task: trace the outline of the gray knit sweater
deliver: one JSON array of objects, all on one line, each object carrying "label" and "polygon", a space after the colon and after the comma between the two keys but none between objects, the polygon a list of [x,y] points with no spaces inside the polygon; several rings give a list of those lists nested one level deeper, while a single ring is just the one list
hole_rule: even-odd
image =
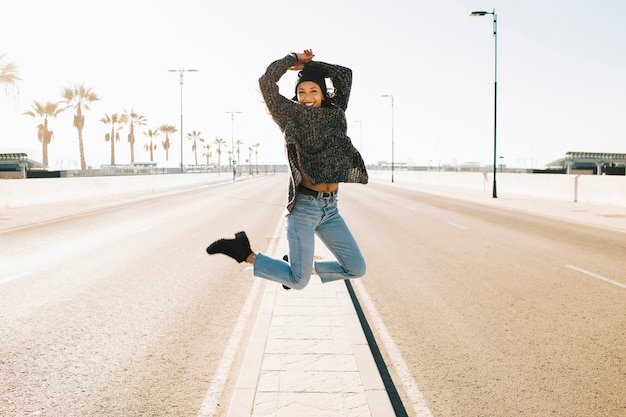
[{"label": "gray knit sweater", "polygon": [[259,80],[260,88],[266,105],[273,119],[278,125],[284,136],[291,175],[287,208],[290,212],[295,204],[296,191],[302,179],[300,170],[315,184],[348,182],[367,184],[368,175],[362,158],[347,135],[347,123],[345,114],[351,89],[352,71],[348,68],[321,62],[313,61],[308,64],[322,68],[333,83],[336,93],[331,107],[309,107],[295,102],[281,95],[277,83],[280,79],[297,61],[293,55],[288,55],[269,64],[265,73]]}]

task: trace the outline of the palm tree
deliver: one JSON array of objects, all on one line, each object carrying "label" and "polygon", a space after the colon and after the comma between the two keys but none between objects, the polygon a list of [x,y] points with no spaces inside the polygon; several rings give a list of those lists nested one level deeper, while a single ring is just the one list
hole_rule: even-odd
[{"label": "palm tree", "polygon": [[257,143],[253,145],[253,147],[255,151],[255,155],[256,159],[255,158],[256,171],[257,176],[259,173],[258,156],[258,148],[260,147],[260,143]]},{"label": "palm tree", "polygon": [[63,102],[67,103],[68,107],[73,107],[77,110],[74,116],[73,126],[77,129],[78,133],[79,149],[81,165],[82,170],[86,170],[86,163],[84,153],[84,147],[82,134],[84,126],[84,116],[81,109],[89,110],[92,102],[99,100],[96,94],[91,89],[86,87],[82,83],[79,87],[74,84],[73,86],[64,88],[62,94],[63,98]]},{"label": "palm tree", "polygon": [[48,118],[54,118],[66,108],[59,108],[59,103],[54,103],[48,102],[44,104],[34,101],[32,105],[32,110],[22,113],[28,115],[34,118],[39,118],[43,121],[37,127],[37,135],[38,139],[42,144],[42,161],[43,165],[48,166],[48,146],[54,136],[53,131],[48,129]]},{"label": "palm tree", "polygon": [[169,137],[169,134],[177,132],[177,128],[175,126],[171,125],[162,125],[159,127],[159,131],[165,133],[165,140],[162,144],[166,152],[166,161],[170,160],[169,159],[169,151],[171,144]]},{"label": "palm tree", "polygon": [[154,160],[154,156],[153,151],[157,149],[157,145],[153,143],[160,133],[160,129],[150,129],[146,132],[144,132],[144,135],[148,137],[150,140],[150,142],[144,146],[145,150],[149,151],[150,155],[150,161],[153,162]]},{"label": "palm tree", "polygon": [[205,156],[207,160],[206,165],[209,166],[210,164],[210,159],[212,156],[211,149],[211,145],[209,144],[203,145],[203,147],[205,151],[203,154],[204,158]]},{"label": "palm tree", "polygon": [[220,147],[226,143],[224,139],[218,138],[216,138],[213,143],[217,145],[217,149],[218,167],[218,171],[221,165],[221,154],[222,152]]},{"label": "palm tree", "polygon": [[254,146],[250,146],[248,147],[249,155],[249,161],[248,159],[249,165],[249,175],[253,175],[252,168],[252,157],[254,149]]},{"label": "palm tree", "polygon": [[237,144],[236,151],[238,164],[241,164],[240,151],[240,145],[244,144],[244,142],[238,139],[235,143],[236,146]]},{"label": "palm tree", "polygon": [[192,150],[194,152],[195,160],[195,165],[198,165],[197,151],[198,147],[197,146],[197,142],[199,141],[203,143],[205,139],[201,138],[200,139],[201,132],[195,130],[185,136],[189,139],[193,141]]},{"label": "palm tree", "polygon": [[120,140],[119,132],[124,126],[118,126],[116,130],[116,125],[120,125],[126,123],[126,116],[117,113],[113,113],[110,115],[105,113],[105,117],[99,120],[103,123],[111,126],[111,132],[105,135],[105,141],[111,141],[111,164],[113,167],[116,163],[115,158],[115,142]]},{"label": "palm tree", "polygon": [[130,161],[132,165],[135,162],[134,157],[134,152],[135,138],[134,129],[135,125],[138,126],[144,126],[147,122],[147,118],[135,112],[131,109],[130,113],[124,109],[124,114],[126,118],[126,122],[129,126],[130,131],[128,135],[128,141],[130,145]]},{"label": "palm tree", "polygon": [[18,69],[16,65],[12,63],[8,62],[4,62],[4,55],[0,55],[0,85],[4,88],[6,96],[10,96],[14,95],[17,89],[17,82],[21,80],[18,75]]}]

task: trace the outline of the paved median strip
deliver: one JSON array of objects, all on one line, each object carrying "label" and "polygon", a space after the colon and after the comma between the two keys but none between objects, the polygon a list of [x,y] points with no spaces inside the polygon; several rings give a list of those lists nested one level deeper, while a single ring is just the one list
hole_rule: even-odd
[{"label": "paved median strip", "polygon": [[[229,417],[243,417],[284,414],[304,417],[309,416],[331,415],[386,417],[395,413],[346,288],[342,283],[321,284],[320,280],[313,280],[305,290],[286,292],[275,283],[267,283],[262,303],[228,412]],[[268,252],[277,255],[284,253],[284,237],[277,246]],[[330,256],[325,247],[318,241],[320,255]]]}]

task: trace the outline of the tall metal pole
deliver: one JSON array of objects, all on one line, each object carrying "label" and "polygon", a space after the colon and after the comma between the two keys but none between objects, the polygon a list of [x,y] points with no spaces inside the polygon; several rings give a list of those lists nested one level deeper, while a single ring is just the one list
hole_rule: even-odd
[{"label": "tall metal pole", "polygon": [[391,167],[391,180],[392,184],[394,181],[395,159],[395,146],[394,129],[395,125],[394,104],[394,98],[393,94],[386,94],[381,97],[389,97],[391,100],[391,115],[392,119],[391,128],[391,160],[392,158]]},{"label": "tall metal pole", "polygon": [[492,12],[480,11],[471,12],[470,16],[482,16],[490,14],[493,15],[493,25],[494,47],[494,120],[493,137],[494,135],[493,144],[493,184],[492,197],[497,199],[497,183],[496,179],[497,165],[497,15],[494,8]]},{"label": "tall metal pole", "polygon": [[184,72],[198,72],[198,69],[187,69],[182,68],[175,70],[168,70],[168,72],[179,72],[180,90],[180,169],[181,173],[184,172],[183,163],[183,76]]},{"label": "tall metal pole", "polygon": [[497,16],[494,8],[492,13],[493,15],[493,25],[494,47],[494,130],[494,139],[493,162],[493,186],[492,197],[497,198],[496,174],[497,168],[496,164],[497,144]]},{"label": "tall metal pole", "polygon": [[184,70],[181,69],[179,74],[180,84],[180,172],[182,173],[184,172],[183,153],[183,78]]},{"label": "tall metal pole", "polygon": [[234,159],[235,154],[234,145],[234,118],[235,114],[240,114],[243,112],[235,111],[228,111],[224,113],[226,113],[231,115],[231,157],[230,165],[231,164],[233,168],[233,180],[235,180],[236,170],[236,162]]}]

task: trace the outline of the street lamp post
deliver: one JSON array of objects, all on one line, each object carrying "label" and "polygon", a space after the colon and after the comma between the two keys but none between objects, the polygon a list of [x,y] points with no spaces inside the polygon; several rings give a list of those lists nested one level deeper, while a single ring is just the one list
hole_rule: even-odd
[{"label": "street lamp post", "polygon": [[231,115],[231,149],[232,155],[231,160],[230,162],[233,168],[233,180],[235,180],[236,172],[236,162],[234,159],[234,118],[235,114],[241,114],[241,112],[237,111],[228,111],[224,113],[226,113]]},{"label": "street lamp post", "polygon": [[180,168],[182,174],[184,172],[183,165],[183,76],[184,72],[198,72],[198,69],[187,69],[182,68],[178,69],[172,69],[167,72],[179,72],[180,88]]},{"label": "street lamp post", "polygon": [[497,198],[496,174],[497,168],[496,164],[497,144],[497,15],[494,8],[492,12],[482,11],[475,11],[470,14],[470,16],[476,16],[493,15],[493,25],[494,47],[494,123],[493,134],[494,138],[493,145],[493,188],[492,197]]},{"label": "street lamp post", "polygon": [[395,153],[394,146],[395,148],[394,129],[395,122],[394,111],[394,98],[393,94],[385,94],[380,97],[389,97],[391,100],[391,114],[392,118],[391,129],[391,160],[392,158],[391,165],[391,181],[393,184],[394,180],[395,158]]}]

